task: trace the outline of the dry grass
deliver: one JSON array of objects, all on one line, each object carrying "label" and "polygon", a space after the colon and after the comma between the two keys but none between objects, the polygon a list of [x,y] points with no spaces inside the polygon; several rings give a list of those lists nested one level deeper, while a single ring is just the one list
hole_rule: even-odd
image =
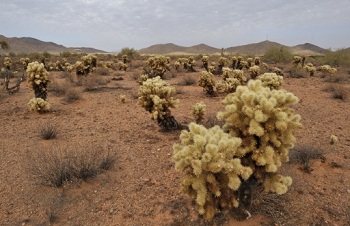
[{"label": "dry grass", "polygon": [[40,127],[39,129],[40,133],[40,137],[45,140],[48,140],[56,138],[57,134],[57,126],[53,124],[49,123],[50,124],[45,124]]},{"label": "dry grass", "polygon": [[62,85],[53,80],[53,82],[49,85],[48,89],[49,93],[52,93],[57,96],[63,96],[67,91],[67,84],[64,84]]},{"label": "dry grass", "polygon": [[36,148],[33,150],[28,151],[25,162],[29,165],[26,166],[27,171],[32,175],[34,180],[38,183],[46,186],[57,187],[57,188],[62,186],[66,183],[72,182],[78,180],[85,180],[89,178],[95,177],[99,174],[107,170],[111,169],[116,160],[115,156],[112,156],[109,151],[101,147],[91,147],[87,148],[83,147],[65,147],[58,145],[54,145],[50,148]]},{"label": "dry grass", "polygon": [[109,68],[96,68],[94,72],[94,74],[99,75],[105,76],[109,76],[110,74],[109,70],[107,69]]},{"label": "dry grass", "polygon": [[290,159],[290,163],[298,163],[303,165],[299,168],[305,172],[310,173],[314,170],[310,167],[312,166],[311,160],[321,158],[323,155],[324,151],[318,148],[309,146],[301,145],[297,145],[292,149],[290,151],[290,155],[289,153]]},{"label": "dry grass", "polygon": [[181,81],[179,81],[178,85],[187,86],[189,86],[197,83],[197,80],[193,75],[187,74],[183,76],[182,77]]},{"label": "dry grass", "polygon": [[68,89],[66,92],[64,99],[65,102],[68,103],[72,103],[78,100],[82,99],[82,97],[81,92],[76,89]]}]

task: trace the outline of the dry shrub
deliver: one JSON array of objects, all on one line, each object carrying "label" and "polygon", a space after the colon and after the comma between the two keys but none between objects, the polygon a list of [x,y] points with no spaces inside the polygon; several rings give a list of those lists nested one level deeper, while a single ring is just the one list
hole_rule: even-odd
[{"label": "dry shrub", "polygon": [[304,78],[308,77],[308,75],[307,71],[301,68],[293,68],[289,70],[290,76],[292,78]]},{"label": "dry shrub", "polygon": [[310,167],[312,166],[310,160],[321,158],[323,155],[324,151],[316,147],[309,146],[303,145],[297,145],[292,149],[291,149],[289,154],[290,158],[290,163],[298,163],[303,165],[299,168],[305,172],[310,173],[314,170]]},{"label": "dry shrub", "polygon": [[76,89],[68,89],[66,92],[64,99],[64,101],[68,103],[72,103],[78,100],[82,99],[82,97],[81,92],[80,92]]},{"label": "dry shrub", "polygon": [[345,83],[349,81],[350,80],[350,76],[348,75],[325,75],[324,80],[325,82],[340,83]]},{"label": "dry shrub", "polygon": [[94,74],[99,75],[106,76],[110,75],[110,73],[108,69],[109,68],[96,68],[94,72]]},{"label": "dry shrub", "polygon": [[89,178],[95,177],[99,174],[107,170],[111,169],[116,160],[115,156],[111,155],[110,151],[105,148],[99,147],[65,147],[57,145],[54,145],[49,148],[40,147],[42,148],[34,148],[33,150],[29,150],[26,156],[26,170],[32,175],[34,180],[38,183],[47,186],[56,187],[60,187],[67,183],[79,180],[85,180]]},{"label": "dry shrub", "polygon": [[108,79],[103,78],[96,76],[89,76],[84,78],[83,77],[82,83],[85,88],[85,91],[94,91],[96,90],[96,86],[103,85],[105,85],[109,83],[111,81]]},{"label": "dry shrub", "polygon": [[196,84],[197,80],[196,79],[193,75],[187,74],[186,75],[182,77],[183,78],[179,81],[178,85],[187,86],[191,85]]},{"label": "dry shrub", "polygon": [[350,90],[345,85],[335,84],[330,84],[321,90],[326,92],[330,92],[332,93],[332,97],[336,99],[340,99],[345,101],[349,99],[350,95]]},{"label": "dry shrub", "polygon": [[57,96],[61,96],[65,94],[67,90],[67,84],[61,84],[55,81],[54,81],[49,85],[48,90],[51,94],[52,93]]},{"label": "dry shrub", "polygon": [[340,99],[345,101],[348,100],[350,95],[349,96],[350,90],[344,86],[339,85],[333,92],[332,97],[336,99]]},{"label": "dry shrub", "polygon": [[40,133],[40,137],[45,140],[48,140],[56,138],[57,134],[57,126],[51,123],[47,123],[49,124],[45,124],[41,126],[40,127],[39,129]]}]

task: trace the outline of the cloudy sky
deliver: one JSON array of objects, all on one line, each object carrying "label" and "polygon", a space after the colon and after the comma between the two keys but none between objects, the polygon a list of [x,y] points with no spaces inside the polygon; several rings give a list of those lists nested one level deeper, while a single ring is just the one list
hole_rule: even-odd
[{"label": "cloudy sky", "polygon": [[266,39],[290,46],[308,42],[324,48],[336,49],[350,46],[350,0],[295,0],[291,1],[273,0],[179,0],[172,1],[168,0],[157,1],[152,0],[21,0],[1,0],[0,7],[0,34],[9,37],[32,37],[44,41],[50,41],[69,47],[92,47],[107,51],[117,51],[124,47],[143,48],[156,44],[172,43],[183,46],[190,46],[202,43],[218,48],[223,48],[260,42]]}]

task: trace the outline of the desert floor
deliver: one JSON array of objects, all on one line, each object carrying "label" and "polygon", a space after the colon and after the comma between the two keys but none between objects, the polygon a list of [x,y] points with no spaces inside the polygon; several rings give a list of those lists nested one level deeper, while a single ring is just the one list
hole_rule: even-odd
[{"label": "desert floor", "polygon": [[[148,112],[137,105],[138,91],[139,84],[134,79],[142,73],[141,62],[135,62],[126,72],[109,70],[109,75],[92,74],[98,81],[84,81],[82,86],[75,86],[63,72],[50,72],[50,78],[67,89],[72,89],[82,98],[72,103],[66,103],[67,94],[61,95],[49,90],[48,101],[52,107],[47,113],[41,114],[30,111],[27,104],[34,94],[27,86],[27,82],[22,82],[20,91],[12,95],[7,95],[4,90],[0,90],[0,225],[242,225],[350,225],[350,100],[334,98],[332,92],[322,91],[333,85],[336,90],[339,84],[349,90],[349,80],[341,84],[326,82],[321,73],[317,72],[314,77],[294,78],[285,73],[283,89],[294,93],[301,101],[292,107],[302,118],[303,129],[296,132],[297,143],[295,149],[290,151],[291,161],[280,168],[280,173],[293,177],[293,183],[286,195],[260,194],[255,197],[259,201],[260,205],[251,210],[252,215],[250,219],[237,222],[229,211],[217,215],[211,223],[198,216],[195,206],[189,198],[181,192],[181,173],[176,171],[172,159],[172,144],[180,142],[179,136],[181,131],[162,132],[155,121],[151,120]],[[76,151],[81,154],[90,153],[94,150],[99,150],[97,154],[108,152],[116,160],[112,168],[92,178],[65,183],[63,187],[57,188],[41,185],[41,179],[32,173],[33,167],[41,168],[35,160],[58,151]],[[189,73],[181,69],[178,73],[173,69],[165,76],[165,81],[176,87],[178,92],[174,97],[180,99],[179,107],[172,110],[172,114],[179,123],[187,125],[194,120],[190,112],[192,105],[201,101],[206,104],[207,110],[202,124],[208,127],[222,123],[216,120],[216,112],[224,110],[220,103],[227,94],[221,93],[214,97],[207,96],[197,84],[185,85],[184,79],[191,77],[197,80],[202,69],[196,66],[197,72]],[[311,157],[309,162],[312,171],[308,173],[302,170],[304,166],[296,156],[302,152],[312,151],[320,154]],[[40,137],[40,129],[49,124],[57,126],[57,138],[50,140],[45,140]],[[339,69],[338,74],[345,77],[350,77],[347,70]],[[330,144],[330,135],[336,135],[339,141],[334,144]],[[120,98],[120,94],[127,96],[124,104]],[[90,91],[85,90],[88,85]]]}]

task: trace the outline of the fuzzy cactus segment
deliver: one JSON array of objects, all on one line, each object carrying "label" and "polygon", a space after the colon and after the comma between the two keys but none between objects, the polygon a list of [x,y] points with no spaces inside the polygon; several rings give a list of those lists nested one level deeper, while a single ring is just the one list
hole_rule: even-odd
[{"label": "fuzzy cactus segment", "polygon": [[255,165],[265,167],[265,172],[271,173],[275,173],[282,163],[288,161],[288,150],[293,147],[296,140],[292,131],[303,128],[300,122],[301,116],[293,113],[295,111],[288,106],[298,102],[298,98],[293,94],[282,89],[278,90],[271,89],[263,86],[262,81],[258,80],[250,80],[247,86],[239,86],[234,94],[230,94],[221,102],[227,111],[217,113],[218,119],[225,120],[226,124],[222,128],[234,136],[241,137],[245,148],[241,153],[242,157],[250,152],[251,157]]},{"label": "fuzzy cactus segment", "polygon": [[226,133],[218,126],[208,129],[201,125],[194,123],[190,123],[188,131],[183,130],[180,136],[181,144],[174,144],[173,148],[174,152],[173,159],[175,163],[175,170],[187,173],[182,182],[182,190],[189,195],[192,199],[196,201],[200,215],[204,213],[206,217],[210,219],[218,212],[220,207],[231,207],[237,205],[237,198],[232,191],[236,191],[240,186],[242,180],[247,180],[253,172],[251,168],[247,166],[243,166],[240,159],[236,155],[242,141],[240,138],[233,137]]}]

